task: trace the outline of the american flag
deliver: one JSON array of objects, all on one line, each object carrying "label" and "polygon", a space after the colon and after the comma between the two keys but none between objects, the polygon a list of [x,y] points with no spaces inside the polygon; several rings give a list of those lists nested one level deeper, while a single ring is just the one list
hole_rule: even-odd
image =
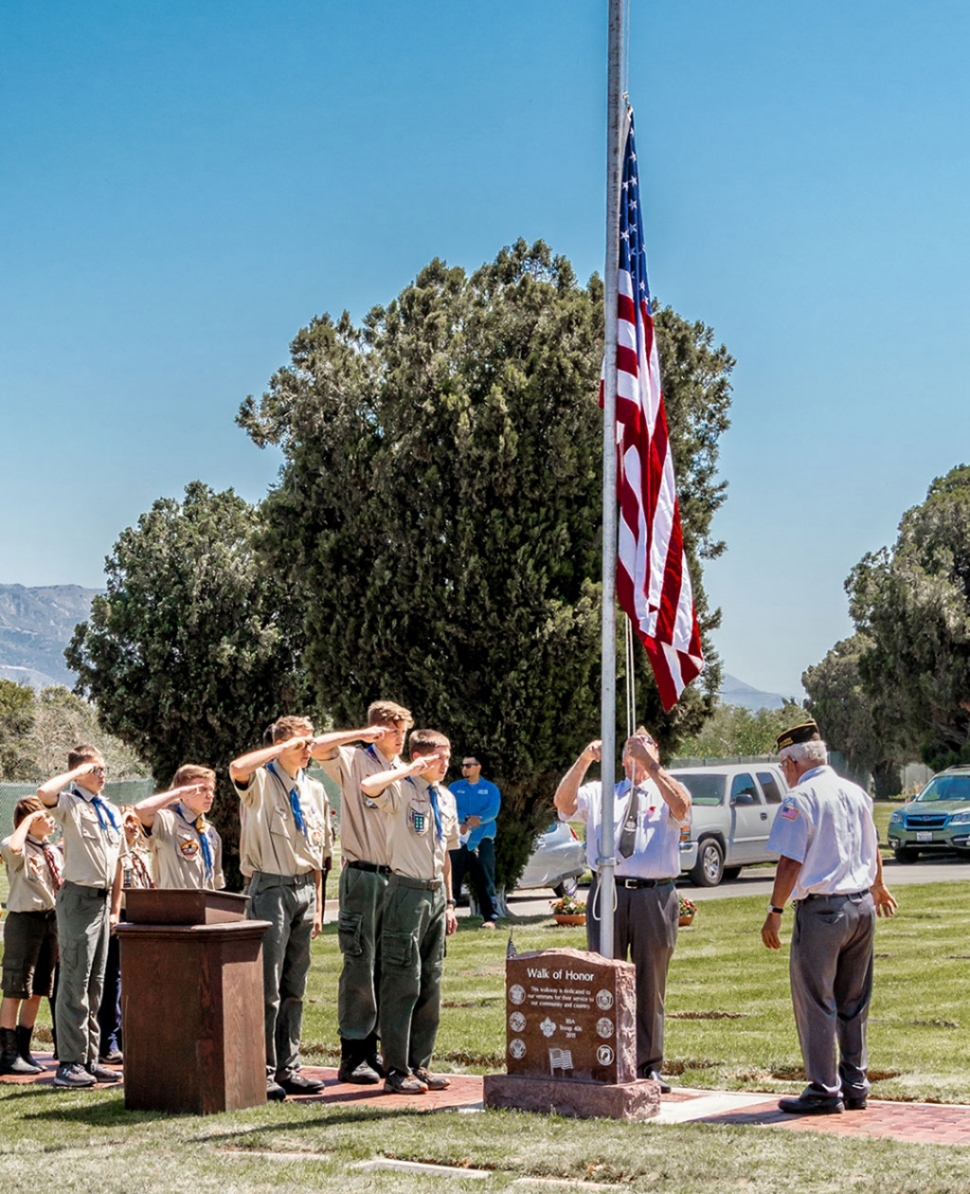
[{"label": "american flag", "polygon": [[703,670],[704,662],[686,557],[665,411],[647,275],[632,114],[628,116],[621,195],[618,285],[617,392],[617,481],[619,512],[617,596],[650,658],[664,710],[671,710],[685,687]]}]

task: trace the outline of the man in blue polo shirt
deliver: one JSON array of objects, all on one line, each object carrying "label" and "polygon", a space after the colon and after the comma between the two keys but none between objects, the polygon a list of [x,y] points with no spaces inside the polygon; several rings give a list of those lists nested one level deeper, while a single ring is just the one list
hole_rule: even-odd
[{"label": "man in blue polo shirt", "polygon": [[496,820],[501,804],[500,791],[495,784],[481,778],[481,764],[477,757],[466,755],[461,764],[463,778],[449,786],[456,800],[462,846],[451,853],[454,897],[459,897],[463,880],[467,874],[476,892],[484,920],[482,929],[496,929],[495,850]]}]

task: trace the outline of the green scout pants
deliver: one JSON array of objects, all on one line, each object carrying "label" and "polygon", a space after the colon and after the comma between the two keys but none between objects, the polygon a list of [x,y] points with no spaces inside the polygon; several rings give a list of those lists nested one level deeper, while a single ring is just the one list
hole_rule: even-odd
[{"label": "green scout pants", "polygon": [[423,882],[393,875],[389,878],[384,904],[381,958],[382,970],[380,993],[380,1030],[385,1068],[407,1073],[430,1065],[440,1016],[440,991],[446,935],[446,901],[443,883],[433,890],[411,885]]},{"label": "green scout pants", "polygon": [[338,940],[343,959],[338,988],[338,1030],[341,1037],[348,1040],[363,1041],[376,1032],[378,1023],[378,997],[381,987],[381,941],[384,898],[388,880],[380,873],[361,870],[347,865],[342,870],[339,882],[339,909]]},{"label": "green scout pants", "polygon": [[55,1011],[59,1063],[89,1065],[98,1061],[100,1037],[97,1015],[101,1000],[110,933],[110,890],[87,887],[65,880],[56,897],[56,914],[59,948],[59,972]]},{"label": "green scout pants", "polygon": [[271,922],[262,940],[263,960],[266,1061],[268,1072],[281,1078],[292,1077],[298,1067],[304,999],[310,962],[310,949],[316,904],[316,891],[312,873],[294,876],[254,872],[250,884],[249,918]]}]

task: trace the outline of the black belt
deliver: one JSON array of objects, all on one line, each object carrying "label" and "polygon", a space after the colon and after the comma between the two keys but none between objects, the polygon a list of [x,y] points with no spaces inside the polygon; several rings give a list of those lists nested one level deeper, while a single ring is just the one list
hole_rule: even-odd
[{"label": "black belt", "polygon": [[387,865],[380,865],[364,861],[356,860],[347,862],[347,867],[371,873],[377,873],[383,875],[390,875],[392,869]]},{"label": "black belt", "polygon": [[628,889],[652,888],[666,886],[674,883],[673,878],[653,879],[616,878],[616,886]]},{"label": "black belt", "polygon": [[427,880],[403,875],[392,874],[389,881],[391,885],[399,885],[420,890],[426,890],[433,891],[439,889],[443,883],[443,879],[431,879]]},{"label": "black belt", "polygon": [[867,888],[860,891],[845,893],[815,893],[805,896],[801,902],[813,900],[852,899],[862,898],[870,893],[870,889]]}]

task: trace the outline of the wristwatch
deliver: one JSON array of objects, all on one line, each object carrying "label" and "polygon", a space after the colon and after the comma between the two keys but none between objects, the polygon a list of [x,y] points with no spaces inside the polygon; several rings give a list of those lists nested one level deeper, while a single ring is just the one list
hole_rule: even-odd
[{"label": "wristwatch", "polygon": [[784,907],[779,907],[774,905],[773,903],[769,902],[768,909],[769,914],[775,913],[774,914],[782,915],[784,911]]},{"label": "wristwatch", "polygon": [[456,901],[453,899],[446,901],[446,907],[452,909],[456,908]]}]

